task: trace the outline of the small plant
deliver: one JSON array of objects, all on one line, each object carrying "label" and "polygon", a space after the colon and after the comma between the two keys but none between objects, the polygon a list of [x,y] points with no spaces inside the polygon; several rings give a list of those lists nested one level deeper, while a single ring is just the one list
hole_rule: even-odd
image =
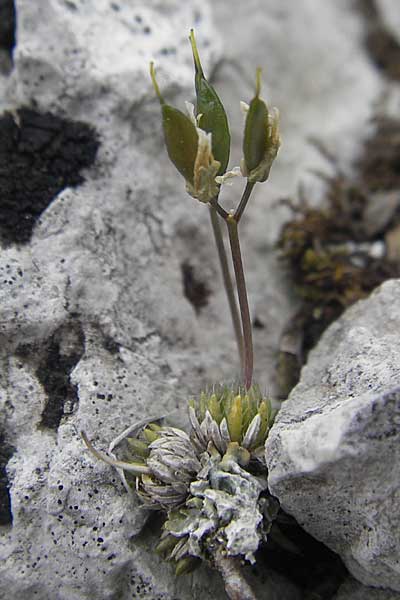
[{"label": "small plant", "polygon": [[[165,519],[161,539],[155,551],[173,563],[177,574],[188,573],[203,560],[221,572],[229,598],[251,599],[255,596],[241,572],[241,560],[254,562],[254,555],[261,541],[266,539],[278,510],[277,501],[268,493],[264,452],[264,445],[274,417],[270,402],[253,383],[253,353],[252,332],[238,227],[256,183],[266,181],[280,145],[278,110],[270,109],[261,97],[261,71],[257,68],[255,95],[249,105],[242,103],[245,121],[241,166],[227,172],[230,150],[230,132],[225,110],[216,92],[204,75],[192,29],[190,36],[195,68],[196,107],[186,102],[186,113],[167,104],[158,86],[153,63],[149,66],[151,77],[161,108],[165,142],[169,158],[185,180],[187,193],[208,206],[219,257],[241,365],[241,384],[237,386],[216,386],[188,403],[191,432],[155,422],[143,422],[130,427],[111,443],[108,455],[98,452],[82,431],[83,438],[94,455],[117,468],[127,489],[133,489],[146,506],[164,513]],[[230,178],[241,175],[247,179],[243,194],[235,211],[226,211],[219,202],[220,187]],[[239,303],[238,309],[220,224],[221,220],[226,223]],[[122,459],[117,459],[113,450],[118,446]]]}]

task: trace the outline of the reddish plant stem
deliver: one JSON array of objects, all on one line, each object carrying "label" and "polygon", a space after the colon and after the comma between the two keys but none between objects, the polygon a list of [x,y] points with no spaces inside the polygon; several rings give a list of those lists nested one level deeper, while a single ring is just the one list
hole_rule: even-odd
[{"label": "reddish plant stem", "polygon": [[229,215],[226,220],[229,236],[232,258],[235,274],[242,323],[244,352],[243,376],[245,388],[248,389],[251,387],[253,372],[253,353],[252,330],[244,272],[241,254],[238,230],[238,224],[233,214]]}]

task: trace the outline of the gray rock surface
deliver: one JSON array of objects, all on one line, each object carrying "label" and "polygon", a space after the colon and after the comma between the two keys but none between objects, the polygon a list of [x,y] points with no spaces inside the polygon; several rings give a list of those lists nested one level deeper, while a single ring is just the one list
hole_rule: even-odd
[{"label": "gray rock surface", "polygon": [[277,496],[282,505],[308,532],[340,554],[353,576],[367,585],[386,587],[400,592],[400,524],[398,508],[400,491],[400,372],[399,368],[400,346],[397,330],[400,325],[399,280],[385,282],[368,300],[358,302],[326,331],[302,371],[300,382],[283,405],[266,445],[271,493]]},{"label": "gray rock surface", "polygon": [[351,578],[349,578],[346,582],[341,585],[337,593],[332,600],[398,600],[400,596],[398,593],[390,590],[367,587],[363,585],[359,582]]},{"label": "gray rock surface", "polygon": [[[205,209],[186,196],[183,184],[163,152],[159,108],[148,78],[148,60],[156,59],[159,80],[166,96],[178,106],[193,96],[193,72],[187,33],[194,24],[206,72],[216,66],[215,79],[232,115],[233,164],[239,163],[241,122],[237,101],[251,98],[255,67],[260,64],[265,70],[265,97],[281,108],[284,144],[268,187],[257,190],[249,216],[244,219],[242,230],[252,311],[266,327],[255,332],[258,380],[263,388],[274,389],[274,355],[281,330],[292,308],[281,269],[271,250],[286,212],[273,203],[278,197],[294,194],[301,177],[317,194],[321,187],[306,172],[311,168],[332,168],[306,140],[317,134],[347,167],[368,130],[367,123],[383,85],[363,52],[361,21],[346,0],[323,4],[310,0],[295,5],[289,0],[216,1],[212,10],[206,1],[150,0],[145,3],[97,0],[17,0],[17,43],[11,75],[0,74],[0,109],[15,111],[23,105],[88,124],[96,130],[100,143],[95,163],[83,173],[82,185],[62,189],[37,221],[28,244],[5,244],[0,256],[1,350],[0,428],[12,457],[3,461],[10,488],[12,522],[0,527],[0,598],[73,600],[225,598],[219,578],[205,569],[177,581],[169,568],[153,554],[158,529],[152,520],[144,530],[145,517],[135,498],[127,495],[111,469],[91,459],[78,434],[83,427],[98,448],[105,449],[112,438],[133,421],[152,414],[181,410],[188,396],[197,393],[203,384],[234,379],[237,375],[235,349]],[[198,314],[183,294],[181,266],[190,262],[197,280],[205,282],[210,292],[209,302]],[[298,599],[298,591],[274,574],[263,576],[259,597]],[[228,188],[224,203],[231,205]],[[237,184],[230,193],[240,194]]]}]

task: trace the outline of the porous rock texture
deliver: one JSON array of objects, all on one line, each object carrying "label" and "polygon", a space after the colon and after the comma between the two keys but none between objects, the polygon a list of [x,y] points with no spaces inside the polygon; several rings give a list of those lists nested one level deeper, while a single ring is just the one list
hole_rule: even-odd
[{"label": "porous rock texture", "polygon": [[[158,104],[148,78],[148,62],[155,59],[164,96],[182,108],[184,99],[193,99],[193,72],[187,33],[194,25],[205,70],[212,73],[232,116],[233,164],[239,163],[242,124],[237,101],[252,98],[255,66],[263,66],[266,76],[265,96],[281,108],[284,144],[268,188],[260,186],[241,228],[252,310],[260,325],[255,332],[258,380],[263,388],[274,389],[274,355],[281,330],[292,308],[280,267],[271,250],[287,210],[272,203],[279,197],[294,193],[300,178],[318,190],[309,168],[332,168],[306,139],[318,135],[346,167],[365,137],[373,104],[385,87],[363,50],[363,24],[347,0],[325,3],[309,0],[296,4],[289,0],[214,1],[213,9],[205,0],[127,2],[120,0],[15,0],[16,30],[7,50],[11,64],[0,72],[0,189],[1,284],[0,501],[0,598],[81,600],[225,598],[219,577],[204,568],[177,581],[169,567],[153,553],[159,527],[153,516],[148,522],[135,497],[127,494],[112,469],[95,461],[82,444],[79,431],[83,428],[101,450],[128,424],[149,415],[181,411],[188,396],[197,393],[204,384],[237,378],[237,361],[206,209],[185,195],[183,183],[167,160],[163,146]],[[260,597],[296,599],[299,591],[276,574],[265,573],[258,587]],[[223,196],[227,207],[240,192],[237,184]],[[201,295],[200,299],[187,292],[188,287]]]},{"label": "porous rock texture", "polygon": [[367,588],[359,582],[350,577],[341,585],[337,593],[332,600],[399,600],[400,594],[394,591],[386,589],[370,588],[372,587]]},{"label": "porous rock texture", "polygon": [[399,363],[400,345],[397,333],[400,323],[400,280],[391,280],[386,282],[366,300],[358,302],[326,331],[316,348],[311,352],[298,384],[282,407],[266,445],[270,491],[279,498],[283,508],[293,515],[305,529],[340,555],[353,576],[365,584],[400,591],[400,522],[398,509],[400,493],[400,376]]}]

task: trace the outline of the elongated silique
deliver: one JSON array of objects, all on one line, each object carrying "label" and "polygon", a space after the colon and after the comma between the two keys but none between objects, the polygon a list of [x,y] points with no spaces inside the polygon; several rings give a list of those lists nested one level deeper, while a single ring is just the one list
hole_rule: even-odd
[{"label": "elongated silique", "polygon": [[217,175],[224,174],[228,166],[230,151],[230,135],[228,121],[225,110],[221,101],[213,86],[207,80],[204,75],[199,56],[196,44],[193,30],[190,31],[190,40],[192,47],[195,69],[196,109],[197,114],[199,117],[199,125],[203,130],[212,135],[212,150],[214,158],[221,164]]}]

